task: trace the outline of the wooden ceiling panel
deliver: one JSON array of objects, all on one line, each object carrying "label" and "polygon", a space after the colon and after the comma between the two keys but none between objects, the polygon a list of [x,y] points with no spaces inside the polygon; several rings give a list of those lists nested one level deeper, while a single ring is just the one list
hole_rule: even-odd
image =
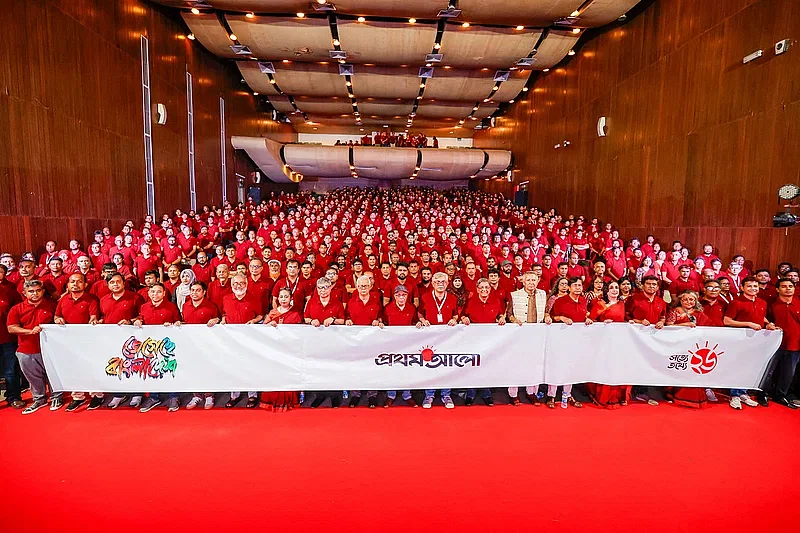
[{"label": "wooden ceiling panel", "polygon": [[410,100],[406,101],[391,103],[376,103],[373,101],[360,101],[358,106],[361,113],[365,116],[377,115],[388,116],[400,116],[405,119],[412,111],[413,105]]},{"label": "wooden ceiling panel", "polygon": [[237,57],[230,47],[233,43],[229,38],[224,27],[220,23],[215,14],[209,13],[203,13],[199,15],[194,15],[185,11],[182,15],[185,22],[198,41],[207,49],[219,57],[228,58],[233,58]]},{"label": "wooden ceiling panel", "polygon": [[363,178],[384,179],[410,176],[414,171],[417,160],[417,150],[412,148],[353,147],[353,161],[359,176]]},{"label": "wooden ceiling panel", "polygon": [[483,171],[482,171],[475,176],[478,178],[493,176],[507,169],[511,162],[511,152],[503,150],[484,150],[488,156],[488,161]]},{"label": "wooden ceiling panel", "polygon": [[583,0],[503,0],[494,2],[483,0],[459,0],[458,7],[463,10],[460,20],[468,21],[474,23],[481,22],[511,25],[550,26],[557,19],[568,16],[582,5]]},{"label": "wooden ceiling panel", "polygon": [[409,24],[390,22],[374,22],[360,23],[355,21],[341,20],[337,24],[341,48],[347,52],[347,62],[358,64],[370,63],[388,65],[411,65],[422,66],[425,62],[425,55],[431,52],[436,36],[436,24],[416,24],[411,30]]},{"label": "wooden ceiling panel", "polygon": [[641,0],[595,0],[581,13],[579,25],[589,27],[596,27],[604,25],[614,21],[622,15],[626,13],[637,4]]},{"label": "wooden ceiling panel", "polygon": [[418,175],[418,179],[447,179],[466,178],[476,173],[482,166],[485,158],[483,150],[455,149],[449,149],[445,150],[429,148],[419,150],[422,154],[422,162]]},{"label": "wooden ceiling panel", "polygon": [[290,60],[297,61],[330,61],[329,50],[333,49],[330,30],[327,20],[291,17],[259,17],[252,19],[237,15],[229,15],[225,18],[241,44],[247,45],[256,57],[272,61]]},{"label": "wooden ceiling panel", "polygon": [[467,28],[449,26],[443,34],[441,51],[444,55],[443,64],[452,66],[472,69],[486,67],[491,69],[506,68],[512,67],[520,58],[528,55],[534,47],[542,31],[525,30],[521,31],[504,28],[494,28],[475,26]]},{"label": "wooden ceiling panel", "polygon": [[550,31],[547,36],[541,44],[535,57],[536,61],[534,65],[535,69],[539,70],[552,67],[559,63],[576,44],[580,36],[568,31]]},{"label": "wooden ceiling panel", "polygon": [[424,97],[426,98],[450,100],[462,100],[472,102],[482,100],[491,92],[494,82],[491,76],[484,75],[479,77],[477,75],[474,77],[458,77],[454,76],[442,77],[435,77],[427,81]]},{"label": "wooden ceiling panel", "polygon": [[349,161],[349,148],[340,146],[305,145],[301,144],[286,144],[283,150],[284,158],[288,166],[293,170],[309,177],[341,177],[350,176]]},{"label": "wooden ceiling panel", "polygon": [[353,79],[353,90],[360,103],[362,98],[400,98],[404,100],[412,100],[416,98],[419,90],[420,79],[406,69],[394,69],[375,67],[357,67]]}]

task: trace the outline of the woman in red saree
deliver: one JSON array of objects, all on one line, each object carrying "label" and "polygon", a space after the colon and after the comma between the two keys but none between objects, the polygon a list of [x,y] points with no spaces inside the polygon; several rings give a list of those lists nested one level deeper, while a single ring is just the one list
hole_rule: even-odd
[{"label": "woman in red saree", "polygon": [[[625,302],[620,298],[620,287],[618,281],[610,281],[604,286],[602,298],[596,298],[592,301],[589,312],[589,318],[596,322],[608,323],[617,322],[625,322]],[[632,386],[628,385],[611,385],[587,383],[587,388],[594,402],[602,407],[609,409],[616,409],[627,404],[629,400]]]},{"label": "woman in red saree", "polygon": [[[685,291],[678,296],[671,309],[667,312],[665,326],[680,326],[693,328],[697,326],[711,326],[712,324],[707,317],[703,314],[698,295],[693,291]],[[667,387],[666,392],[667,399],[677,405],[696,408],[703,408],[707,403],[707,398],[704,388],[692,387]]]},{"label": "woman in red saree", "polygon": [[[291,292],[287,287],[280,290],[277,300],[279,305],[268,313],[263,323],[276,328],[280,324],[303,324],[303,317],[299,312],[292,310],[291,300],[292,296]],[[285,411],[299,406],[299,392],[295,391],[279,391],[275,392],[265,392],[262,396],[262,402],[270,406],[276,411]]]}]

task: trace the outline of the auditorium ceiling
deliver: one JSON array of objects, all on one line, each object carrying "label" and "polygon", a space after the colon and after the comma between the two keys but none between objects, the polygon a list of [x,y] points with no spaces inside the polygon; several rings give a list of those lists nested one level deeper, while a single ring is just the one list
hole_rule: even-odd
[{"label": "auditorium ceiling", "polygon": [[613,22],[637,4],[640,0],[449,0],[270,0],[155,0],[161,4],[179,9],[192,37],[215,55],[235,61],[245,84],[289,120],[298,132],[357,134],[388,128],[444,136],[468,137],[489,118],[510,106],[530,86],[532,73],[551,68],[568,56],[586,30]]}]

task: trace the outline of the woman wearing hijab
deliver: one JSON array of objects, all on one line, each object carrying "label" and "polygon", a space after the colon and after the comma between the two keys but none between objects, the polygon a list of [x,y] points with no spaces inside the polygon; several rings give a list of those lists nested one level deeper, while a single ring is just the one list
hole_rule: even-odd
[{"label": "woman wearing hijab", "polygon": [[467,303],[468,293],[463,284],[463,281],[459,275],[455,275],[448,286],[447,291],[456,297],[457,305],[457,311],[459,316],[464,309]]},{"label": "woman wearing hijab", "polygon": [[187,268],[180,272],[179,278],[180,282],[174,289],[173,296],[174,294],[174,301],[181,313],[182,311],[184,303],[189,299],[191,285],[196,281],[196,276],[193,270]]}]

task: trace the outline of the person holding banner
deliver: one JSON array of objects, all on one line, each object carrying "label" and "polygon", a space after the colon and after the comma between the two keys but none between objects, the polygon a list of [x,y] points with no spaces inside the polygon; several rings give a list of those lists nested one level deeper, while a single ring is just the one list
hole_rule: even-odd
[{"label": "person holding banner", "polygon": [[773,300],[769,310],[770,316],[777,327],[783,330],[783,337],[781,345],[775,357],[777,373],[773,397],[776,402],[792,409],[800,408],[799,402],[795,399],[789,398],[789,389],[794,379],[800,356],[800,300],[796,296],[796,285],[790,278],[780,278],[777,283],[777,297]]},{"label": "person holding banner", "polygon": [[[191,286],[189,292],[189,300],[184,303],[181,311],[184,324],[204,324],[211,327],[219,323],[221,319],[221,314],[217,307],[210,299],[206,297],[207,291],[205,282],[200,281],[194,281]],[[214,405],[214,393],[194,393],[192,398],[186,406],[187,409],[194,409],[204,401],[204,409],[211,409]]]},{"label": "person holding banner", "polygon": [[[589,318],[595,322],[610,323],[625,323],[625,304],[620,298],[620,285],[618,281],[610,281],[604,285],[602,298],[596,298],[591,302],[589,314]],[[628,385],[616,386],[601,384],[587,383],[587,389],[594,402],[607,409],[615,409],[628,404],[632,387]]]},{"label": "person holding banner", "polygon": [[22,409],[25,405],[21,398],[22,382],[16,355],[17,343],[16,337],[8,332],[7,323],[7,315],[11,308],[22,300],[14,285],[7,278],[8,267],[4,264],[0,264],[0,363],[5,381],[5,399],[8,405],[16,409]]},{"label": "person holding banner", "polygon": [[[669,326],[680,326],[693,328],[697,326],[709,326],[713,325],[703,312],[703,308],[699,302],[699,296],[693,290],[687,290],[677,295],[672,307],[667,314],[665,324]],[[666,392],[667,399],[678,405],[697,408],[703,408],[709,399],[705,389],[693,387],[667,387]]]},{"label": "person holding banner", "polygon": [[[508,317],[508,322],[517,324],[521,326],[526,323],[552,323],[552,319],[544,312],[548,296],[545,291],[537,288],[539,281],[539,276],[530,270],[522,275],[523,288],[511,293],[506,313]],[[539,384],[526,387],[526,395],[530,403],[535,406],[541,405],[537,395]],[[518,387],[507,387],[511,405],[517,406],[521,405],[518,395]]]},{"label": "person holding banner", "polygon": [[[506,324],[506,304],[504,298],[493,292],[492,286],[487,278],[480,278],[476,285],[477,294],[470,298],[461,318],[461,323],[468,326],[472,323],[487,324],[497,323],[502,326]],[[485,404],[490,407],[494,405],[490,388],[483,388],[480,393]],[[474,402],[477,392],[475,388],[467,389],[465,400],[465,406],[471,406]]]},{"label": "person holding banner", "polygon": [[[642,290],[635,293],[625,300],[626,319],[632,324],[638,324],[648,327],[652,325],[655,329],[663,329],[665,322],[667,305],[665,301],[657,295],[659,288],[659,279],[655,276],[643,276],[642,281]],[[652,398],[648,387],[640,387],[634,386],[632,393],[636,400],[646,402],[652,406],[657,406],[658,402]]]},{"label": "person holding banner", "polygon": [[[433,290],[425,293],[420,300],[419,317],[416,327],[447,324],[449,326],[454,326],[458,323],[457,298],[452,294],[447,292],[448,280],[447,274],[443,272],[437,272],[432,278]],[[441,389],[441,399],[446,408],[451,409],[455,407],[450,395],[451,389]],[[422,408],[431,409],[436,389],[426,389]]]},{"label": "person holding banner", "polygon": [[[384,309],[383,320],[386,325],[391,326],[411,326],[415,324],[417,320],[417,310],[415,306],[409,302],[409,293],[406,285],[396,285],[393,291],[393,299]],[[401,398],[410,406],[415,408],[419,406],[413,398],[410,390],[403,390]],[[383,408],[390,408],[396,398],[397,390],[391,390],[387,392],[387,398]]]},{"label": "person holding banner", "polygon": [[[232,293],[224,297],[221,311],[223,316],[221,324],[255,324],[262,320],[261,302],[247,292],[248,278],[243,274],[235,274],[230,281]],[[259,400],[257,391],[247,391],[248,398],[246,408],[254,408],[258,406]],[[225,408],[232,408],[238,403],[241,392],[232,391],[230,400],[226,403]]]},{"label": "person holding banner", "polygon": [[[759,287],[758,279],[752,277],[745,277],[741,282],[740,288],[741,293],[729,303],[724,316],[724,325],[730,327],[749,328],[755,331],[759,331],[763,329],[772,330],[776,329],[775,325],[768,320],[766,315],[767,307],[767,302],[758,297]],[[753,401],[745,389],[731,389],[731,395],[730,406],[740,411],[742,403],[754,408],[760,404],[767,407],[768,401],[765,395],[759,395],[760,402]]]},{"label": "person holding banner", "polygon": [[[292,294],[290,288],[284,287],[278,292],[278,306],[270,311],[264,320],[264,324],[269,326],[276,327],[280,324],[303,324],[303,319],[302,315],[293,309],[291,304]],[[286,411],[300,406],[300,393],[297,391],[273,391],[263,393],[263,402],[268,405],[272,406],[274,410],[281,411]]]},{"label": "person holding banner", "polygon": [[[372,326],[383,328],[381,296],[379,292],[372,293],[373,279],[370,275],[362,274],[355,281],[355,291],[350,299],[345,312],[345,325]],[[357,407],[361,398],[361,391],[353,389],[350,393],[349,407]],[[369,408],[375,408],[377,404],[377,390],[369,390],[367,394]]]},{"label": "person holding banner", "polygon": [[[573,277],[568,280],[569,288],[569,293],[555,301],[549,314],[554,322],[561,322],[567,325],[572,325],[577,322],[589,325],[593,322],[588,316],[586,298],[582,295],[583,289],[582,279],[578,277]],[[577,408],[584,406],[571,395],[573,384],[565,384],[562,391],[561,408],[566,409],[570,403]],[[555,408],[555,396],[557,392],[557,385],[548,385],[546,405],[550,408]]]},{"label": "person holding banner", "polygon": [[[341,302],[331,297],[332,283],[326,278],[320,278],[316,283],[316,292],[309,300],[305,307],[304,316],[305,323],[317,327],[327,327],[331,325],[341,325],[345,323],[345,311]],[[331,396],[331,405],[334,409],[339,407],[342,396],[342,391],[318,391],[311,405],[312,408],[317,408],[323,403],[327,396]],[[293,296],[295,294],[290,287],[286,287]]]}]

